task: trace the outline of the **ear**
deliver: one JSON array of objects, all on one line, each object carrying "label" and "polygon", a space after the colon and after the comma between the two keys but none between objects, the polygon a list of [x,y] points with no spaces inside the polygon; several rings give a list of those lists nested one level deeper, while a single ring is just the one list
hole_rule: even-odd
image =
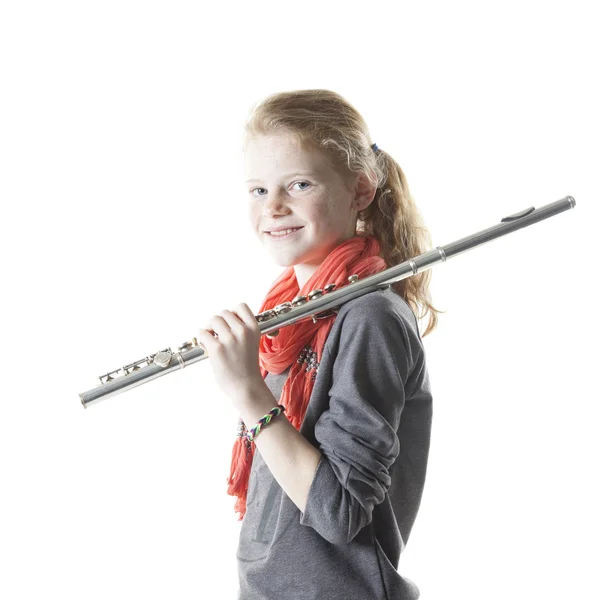
[{"label": "ear", "polygon": [[353,207],[358,211],[363,211],[370,205],[374,198],[377,190],[376,184],[371,183],[366,174],[361,173],[358,178],[355,187],[355,196],[353,202]]}]

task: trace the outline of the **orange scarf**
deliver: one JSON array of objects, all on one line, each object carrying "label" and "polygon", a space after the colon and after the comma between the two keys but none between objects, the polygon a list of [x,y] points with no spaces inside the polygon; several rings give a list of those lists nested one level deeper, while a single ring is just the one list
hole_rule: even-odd
[{"label": "orange scarf", "polygon": [[[299,431],[308,406],[324,345],[336,318],[334,313],[330,319],[318,319],[316,323],[309,319],[283,327],[275,338],[261,337],[259,349],[259,365],[263,380],[268,373],[281,374],[291,365],[290,371],[284,384],[279,402],[286,410],[280,417],[287,418]],[[313,289],[323,289],[328,283],[336,283],[335,291],[348,284],[348,276],[358,274],[359,280],[388,268],[380,254],[380,245],[374,236],[357,235],[340,244],[332,251],[300,290],[293,267],[287,267],[275,281],[265,298],[259,312],[267,311],[282,303],[290,301],[297,295],[308,295]],[[250,472],[256,444],[246,438],[246,424],[239,418],[237,438],[233,446],[232,459],[227,494],[238,497],[233,510],[241,514],[238,520],[242,520],[246,511],[246,501]]]}]

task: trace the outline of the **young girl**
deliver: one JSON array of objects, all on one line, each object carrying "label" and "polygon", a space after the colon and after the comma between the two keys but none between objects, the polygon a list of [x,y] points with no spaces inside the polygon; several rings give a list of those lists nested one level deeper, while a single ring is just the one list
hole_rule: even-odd
[{"label": "young girl", "polygon": [[[329,316],[285,326],[275,336],[261,335],[255,315],[245,302],[214,316],[196,337],[206,350],[218,385],[231,399],[240,416],[227,492],[238,497],[235,507],[242,521],[238,551],[239,600],[349,600],[418,599],[419,587],[398,572],[399,558],[408,540],[421,500],[426,474],[432,417],[432,398],[424,350],[415,312],[420,302],[431,313],[426,335],[436,327],[438,311],[429,303],[429,270],[348,301]],[[276,263],[286,267],[267,293],[259,313],[333,283],[336,290],[348,285],[351,274],[366,277],[430,250],[429,235],[410,194],[405,175],[394,159],[371,143],[366,124],[355,108],[339,95],[327,90],[302,90],[271,95],[255,107],[245,127],[244,154],[252,229]]]}]

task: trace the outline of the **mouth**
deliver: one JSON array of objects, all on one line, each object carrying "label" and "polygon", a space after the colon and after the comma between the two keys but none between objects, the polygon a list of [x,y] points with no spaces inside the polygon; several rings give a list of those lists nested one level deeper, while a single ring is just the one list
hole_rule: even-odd
[{"label": "mouth", "polygon": [[287,233],[277,232],[265,232],[267,236],[276,241],[287,239],[293,236],[304,227],[300,227],[298,228],[294,228],[291,232]]}]

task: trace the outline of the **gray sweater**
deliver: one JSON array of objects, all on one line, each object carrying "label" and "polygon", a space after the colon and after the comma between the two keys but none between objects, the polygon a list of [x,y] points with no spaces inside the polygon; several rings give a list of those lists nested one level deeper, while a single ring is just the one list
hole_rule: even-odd
[{"label": "gray sweater", "polygon": [[[399,558],[407,542],[420,505],[426,474],[432,418],[432,398],[424,349],[414,313],[405,301],[390,289],[369,292],[342,305],[325,344],[321,362],[314,365],[316,380],[300,431],[323,455],[311,485],[304,513],[285,495],[256,448],[250,476],[246,512],[241,525],[237,557],[239,581],[238,600],[412,600],[420,597],[419,587],[398,572]],[[264,381],[278,400],[289,369],[278,375],[269,373]]]}]

